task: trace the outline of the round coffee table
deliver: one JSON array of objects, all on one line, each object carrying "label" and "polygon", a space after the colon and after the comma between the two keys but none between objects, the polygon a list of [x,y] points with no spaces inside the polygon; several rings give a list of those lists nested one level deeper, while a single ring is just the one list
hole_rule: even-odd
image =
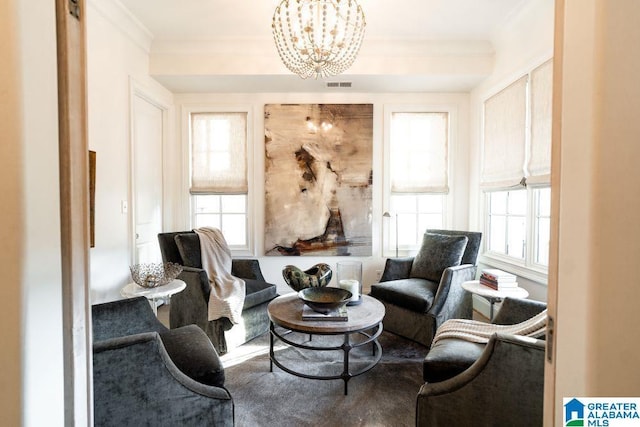
[{"label": "round coffee table", "polygon": [[[365,373],[374,367],[382,357],[382,348],[377,339],[383,331],[382,321],[385,313],[384,306],[377,300],[366,295],[362,295],[362,304],[347,307],[348,315],[348,320],[303,320],[302,315],[304,303],[298,297],[297,292],[278,297],[270,302],[267,310],[271,322],[270,329],[270,371],[273,371],[273,364],[290,374],[305,378],[323,380],[342,379],[344,383],[344,395],[348,393],[347,383],[350,378]],[[290,369],[277,360],[274,350],[274,343],[276,339],[290,346],[310,350],[324,351],[329,350],[343,350],[343,372],[339,375],[310,375]],[[293,342],[285,337],[291,332],[297,332],[312,335],[343,335],[344,339],[342,344],[338,346],[314,346],[309,344]],[[352,349],[370,343],[373,347],[373,361],[358,371],[351,372],[349,368],[349,356]],[[352,341],[353,334],[363,335],[364,339],[356,342]],[[284,332],[280,331],[275,327],[284,328]]]}]

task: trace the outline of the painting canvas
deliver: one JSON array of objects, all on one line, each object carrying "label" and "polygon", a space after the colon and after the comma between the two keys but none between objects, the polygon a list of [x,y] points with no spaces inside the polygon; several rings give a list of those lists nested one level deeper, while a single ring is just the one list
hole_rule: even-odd
[{"label": "painting canvas", "polygon": [[280,256],[325,256],[370,256],[372,252],[372,170],[373,104],[267,104],[265,108],[265,255]]}]

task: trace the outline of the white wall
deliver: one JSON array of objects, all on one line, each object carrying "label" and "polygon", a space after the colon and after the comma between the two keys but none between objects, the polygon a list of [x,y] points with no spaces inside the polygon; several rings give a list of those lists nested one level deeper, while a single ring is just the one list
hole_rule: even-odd
[{"label": "white wall", "polygon": [[[511,18],[492,39],[496,52],[495,68],[490,77],[470,93],[470,165],[469,222],[471,229],[482,230],[483,226],[481,216],[483,199],[479,186],[480,162],[481,154],[483,101],[527,73],[553,56],[554,16],[554,0],[537,0],[529,3],[517,15]],[[547,285],[522,277],[518,277],[519,285],[528,290],[531,299],[547,301]],[[487,307],[482,299],[474,299],[477,309],[485,313]]]},{"label": "white wall", "polygon": [[[91,301],[95,303],[120,299],[119,289],[129,282],[132,247],[130,212],[122,213],[121,202],[126,200],[131,207],[130,180],[130,99],[132,79],[151,96],[171,103],[172,95],[148,76],[148,51],[151,38],[144,28],[139,27],[127,12],[115,0],[88,0],[87,46],[88,86],[89,148],[97,152],[95,223],[95,247],[90,250],[91,276]],[[162,168],[161,164],[148,166]]]},{"label": "white wall", "polygon": [[[265,104],[282,103],[370,103],[374,104],[373,155],[373,256],[358,259],[363,262],[363,281],[367,292],[369,285],[376,281],[376,270],[383,270],[384,260],[381,253],[382,223],[383,115],[384,105],[450,105],[457,110],[459,119],[456,130],[457,140],[452,142],[452,186],[453,202],[451,208],[454,214],[450,228],[466,229],[468,205],[467,199],[468,165],[468,94],[369,94],[347,93],[339,94],[259,93],[253,94],[175,94],[175,102],[179,116],[180,105],[252,105],[254,120],[252,138],[252,152],[254,160],[251,168],[253,201],[255,208],[253,223],[257,252],[265,278],[269,281],[278,285],[278,292],[283,293],[292,291],[284,284],[281,271],[285,265],[292,264],[305,269],[319,262],[324,262],[334,266],[342,257],[292,257],[264,256],[264,126],[263,113]],[[167,155],[176,159],[182,159],[181,166],[176,162],[170,172],[170,181],[182,183],[180,187],[175,187],[170,208],[176,219],[171,228],[175,230],[188,229],[188,185],[182,170],[187,170],[186,146],[177,143]],[[184,133],[177,125],[177,141],[185,143]]]},{"label": "white wall", "polygon": [[17,166],[21,168],[21,176],[17,188],[23,187],[21,204],[7,207],[23,214],[24,231],[20,257],[23,263],[21,279],[16,285],[22,288],[22,315],[20,324],[3,324],[2,328],[16,328],[22,332],[22,388],[18,385],[9,391],[22,394],[22,426],[62,426],[64,422],[64,397],[60,231],[58,159],[56,40],[54,1],[39,0],[31,3],[14,1],[17,8],[15,41],[19,47],[19,70],[22,80],[18,82],[21,104],[14,105],[22,119],[20,139],[8,142],[22,147],[22,159],[15,159]]}]

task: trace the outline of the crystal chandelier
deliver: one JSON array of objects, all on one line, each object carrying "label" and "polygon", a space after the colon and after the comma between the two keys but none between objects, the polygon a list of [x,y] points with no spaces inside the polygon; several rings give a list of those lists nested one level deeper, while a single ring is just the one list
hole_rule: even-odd
[{"label": "crystal chandelier", "polygon": [[305,79],[312,76],[316,78],[340,74],[353,64],[362,43],[366,24],[364,13],[356,0],[282,0],[274,12],[272,30],[277,49],[284,64],[289,70]]}]

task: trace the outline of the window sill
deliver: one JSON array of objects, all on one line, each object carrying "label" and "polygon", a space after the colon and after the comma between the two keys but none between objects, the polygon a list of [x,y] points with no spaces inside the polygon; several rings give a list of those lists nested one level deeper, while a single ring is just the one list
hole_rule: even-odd
[{"label": "window sill", "polygon": [[548,283],[548,275],[546,269],[536,268],[526,266],[522,263],[515,262],[505,257],[485,252],[485,253],[479,256],[479,263],[484,264],[490,267],[497,268],[524,278],[546,286]]},{"label": "window sill", "polygon": [[246,257],[255,257],[255,252],[249,248],[230,248],[232,258],[241,257],[239,258]]}]

